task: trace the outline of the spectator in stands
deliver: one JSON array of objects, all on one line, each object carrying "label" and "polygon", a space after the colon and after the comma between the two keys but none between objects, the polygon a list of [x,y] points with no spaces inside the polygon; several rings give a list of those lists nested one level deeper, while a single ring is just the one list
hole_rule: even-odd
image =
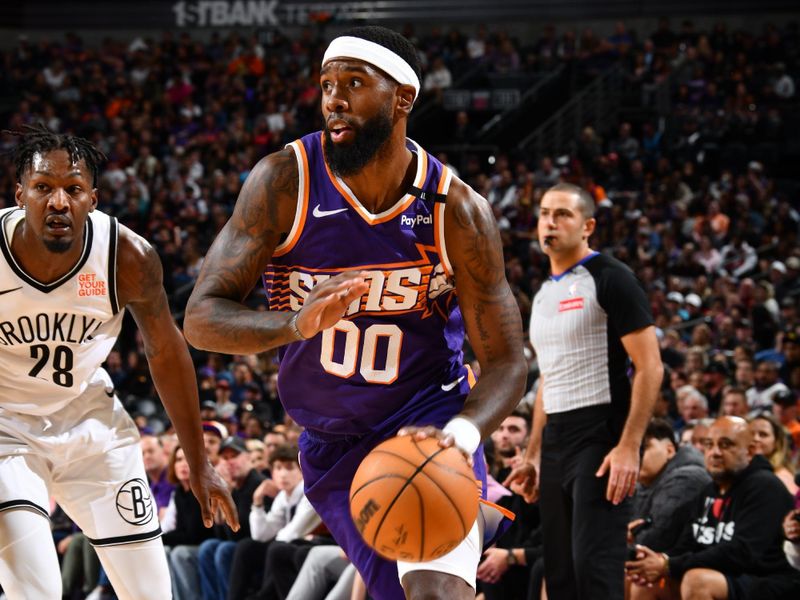
[{"label": "spectator in stands", "polygon": [[[751,435],[745,420],[734,417],[720,417],[713,424],[706,439],[705,463],[713,481],[700,495],[694,509],[693,516],[684,526],[679,542],[664,554],[638,544],[636,559],[626,563],[626,574],[635,583],[631,590],[631,599],[689,597],[794,599],[800,591],[800,573],[793,571],[787,562],[782,549],[783,534],[781,524],[784,516],[792,508],[792,498],[783,485],[774,475],[765,458],[750,455]],[[641,587],[656,583],[666,577],[666,587]]]},{"label": "spectator in stands", "polygon": [[782,351],[781,356],[783,363],[779,371],[779,375],[782,381],[787,385],[791,385],[793,372],[800,368],[800,333],[789,330],[782,335],[781,344]]},{"label": "spectator in stands", "polygon": [[752,399],[750,406],[751,411],[758,411],[762,410],[771,411],[773,403],[773,398],[776,393],[788,391],[788,387],[779,380],[779,370],[778,366],[775,362],[768,360],[763,360],[758,363],[755,373]]},{"label": "spectator in stands", "polygon": [[639,141],[632,134],[632,125],[626,121],[620,124],[617,138],[611,141],[610,146],[611,151],[615,153],[627,163],[629,163],[638,157],[640,149]]},{"label": "spectator in stands", "polygon": [[754,362],[750,359],[743,359],[736,362],[736,367],[734,377],[734,385],[745,391],[748,403],[748,407],[753,405],[757,393],[754,388],[755,382],[755,377]]},{"label": "spectator in stands", "polygon": [[534,180],[537,187],[545,189],[549,188],[560,182],[561,172],[559,168],[555,166],[551,157],[549,156],[544,156],[540,161],[539,166],[534,173]]},{"label": "spectator in stands", "polygon": [[705,418],[690,421],[686,424],[685,428],[681,431],[680,446],[691,446],[701,452],[704,452],[704,441],[707,436],[710,426],[714,420]]},{"label": "spectator in stands", "polygon": [[264,442],[258,439],[246,439],[245,442],[247,448],[250,455],[251,467],[261,473],[266,475],[269,473],[268,456]]},{"label": "spectator in stands", "polygon": [[678,411],[683,424],[694,420],[706,418],[709,414],[708,403],[704,395],[692,386],[685,386],[679,390],[677,398]]},{"label": "spectator in stands", "polygon": [[173,587],[174,600],[193,600],[200,597],[197,557],[199,544],[213,535],[213,531],[204,527],[200,507],[190,489],[188,464],[185,459],[183,449],[177,445],[170,456],[167,471],[167,479],[174,487],[168,506],[160,521],[163,534],[162,540],[168,549],[168,560]]},{"label": "spectator in stands", "polygon": [[227,428],[221,423],[217,421],[203,421],[202,426],[205,449],[210,462],[217,467],[219,463],[219,458],[220,447],[224,439],[228,437]]},{"label": "spectator in stands", "polygon": [[423,79],[423,92],[427,94],[434,94],[440,101],[443,90],[450,88],[453,83],[451,73],[444,61],[442,57],[437,57],[433,62],[430,68]]},{"label": "spectator in stands", "polygon": [[724,363],[717,361],[713,361],[706,367],[703,378],[704,390],[707,399],[710,413],[717,414],[720,408],[725,388],[727,384],[728,370]]},{"label": "spectator in stands", "polygon": [[790,461],[788,446],[788,437],[786,432],[774,416],[768,413],[761,413],[749,420],[749,426],[752,437],[753,454],[764,456],[769,462],[778,478],[782,481],[790,493],[794,496],[798,491],[798,487],[794,481],[794,469]]},{"label": "spectator in stands", "polygon": [[260,590],[255,596],[266,595],[275,586],[275,574],[264,569],[269,543],[274,540],[288,542],[296,540],[311,532],[321,521],[304,494],[302,474],[300,470],[297,447],[285,445],[277,448],[270,454],[269,463],[271,478],[264,481],[254,490],[249,518],[250,538],[239,543],[233,558],[228,599],[233,600],[245,597],[248,589],[254,587]]},{"label": "spectator in stands", "polygon": [[163,518],[174,489],[174,484],[169,481],[168,472],[168,457],[165,453],[160,439],[153,435],[142,435],[140,442],[144,464],[150,488],[157,507],[159,519]]},{"label": "spectator in stands", "polygon": [[306,557],[286,600],[351,600],[354,576],[356,572],[355,568],[350,562],[342,549],[334,545],[323,545],[310,548]]},{"label": "spectator in stands", "polygon": [[741,233],[735,232],[730,242],[721,249],[720,273],[730,275],[738,279],[750,273],[757,266],[757,255],[755,249],[748,244]]},{"label": "spectator in stands", "polygon": [[735,416],[743,418],[747,417],[749,409],[746,394],[741,388],[733,387],[727,387],[724,394],[720,414],[722,416]]},{"label": "spectator in stands", "polygon": [[530,427],[530,412],[518,408],[505,418],[491,436],[492,445],[485,447],[487,457],[496,453],[498,466],[488,484],[497,487],[498,497],[493,501],[516,514],[515,521],[494,547],[485,550],[477,571],[478,588],[486,600],[523,597],[532,585],[538,591],[542,586],[543,561],[539,564],[533,582],[531,572],[533,567],[542,557],[541,524],[538,504],[528,504],[522,496],[501,486],[495,479],[504,480],[514,466],[520,463],[525,448]]},{"label": "spectator in stands", "polygon": [[228,591],[229,579],[235,550],[238,542],[250,537],[249,515],[251,511],[254,493],[264,479],[263,475],[251,468],[249,455],[243,439],[230,435],[220,446],[221,472],[232,488],[232,495],[240,518],[241,528],[236,532],[226,525],[215,525],[215,538],[208,539],[201,543],[198,553],[198,563],[202,596],[203,600],[226,600]]},{"label": "spectator in stands", "polygon": [[498,461],[498,470],[492,470],[494,478],[502,481],[510,471],[514,458],[519,456],[521,451],[525,450],[530,424],[530,413],[517,409],[504,419],[491,436],[494,446],[494,451]]},{"label": "spectator in stands", "polygon": [[800,421],[798,421],[798,399],[794,391],[778,392],[774,397],[773,411],[777,419],[788,434],[790,438],[796,454],[800,451]]},{"label": "spectator in stands", "polygon": [[[644,449],[637,490],[633,503],[632,520],[629,526],[629,544],[636,542],[657,551],[664,551],[672,548],[695,503],[695,499],[710,482],[711,478],[705,468],[702,453],[692,446],[678,446],[675,437],[675,433],[668,421],[654,418],[648,425],[644,438]],[[641,526],[647,522],[647,526],[641,529],[634,539],[630,531],[636,527]]]},{"label": "spectator in stands", "polygon": [[57,506],[51,518],[57,551],[61,559],[62,594],[69,599],[78,594],[87,595],[94,589],[99,577],[101,566],[96,553],[88,538],[81,532],[76,530],[76,526],[67,519],[61,522],[67,526],[69,533],[64,537],[58,538],[59,529],[65,532],[58,516],[67,517],[61,508]]}]

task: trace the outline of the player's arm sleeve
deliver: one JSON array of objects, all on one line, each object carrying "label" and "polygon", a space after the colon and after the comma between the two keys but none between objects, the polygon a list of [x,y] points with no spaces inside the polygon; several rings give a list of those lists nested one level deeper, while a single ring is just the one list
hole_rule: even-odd
[{"label": "player's arm sleeve", "polygon": [[642,285],[630,269],[622,265],[603,268],[597,275],[596,280],[598,299],[599,303],[608,316],[609,322],[619,337],[645,328],[654,324],[654,321],[648,300]]},{"label": "player's arm sleeve", "polygon": [[278,541],[289,542],[303,537],[307,535],[322,523],[320,518],[307,498],[303,495],[296,509],[294,516],[290,522],[278,532],[275,539]]}]

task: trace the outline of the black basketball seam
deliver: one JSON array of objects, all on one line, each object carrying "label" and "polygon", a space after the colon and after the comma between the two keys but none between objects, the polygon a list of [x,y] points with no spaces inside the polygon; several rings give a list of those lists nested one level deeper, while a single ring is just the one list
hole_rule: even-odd
[{"label": "black basketball seam", "polygon": [[385,511],[379,523],[373,536],[372,544],[373,548],[376,544],[376,540],[381,528],[392,508],[396,503],[397,500],[402,494],[418,473],[422,471],[429,461],[432,458],[445,449],[441,449],[435,454],[426,460],[423,464],[419,465],[396,494]]},{"label": "black basketball seam", "polygon": [[[439,449],[437,452],[431,455],[425,464],[431,463],[443,469],[456,474],[464,478],[464,476],[450,468],[440,464],[433,460],[446,449]],[[453,508],[457,508],[456,504],[449,495],[439,484],[435,479],[426,473],[423,473],[440,491],[447,499]],[[461,524],[464,537],[469,533],[467,529],[464,520],[460,511],[455,510]],[[414,445],[422,456],[426,456],[420,447],[417,439],[411,439]],[[475,481],[474,477],[467,480],[471,482]]]},{"label": "black basketball seam", "polygon": [[[438,452],[430,456],[431,461],[430,462],[443,470],[458,476],[474,484],[475,482],[475,475],[473,472],[472,477],[459,472],[456,470],[449,466],[433,460],[435,458],[440,454]],[[417,440],[413,440],[414,446],[422,456],[427,458],[429,456],[423,452]]]},{"label": "black basketball seam", "polygon": [[[472,484],[476,482],[475,478],[467,476],[453,469],[446,465],[437,462],[433,459],[438,455],[439,451],[437,454],[430,456],[428,462],[442,469],[451,474],[459,476],[460,478],[465,479]],[[373,450],[372,454],[377,454],[379,453],[389,455],[401,460],[412,466],[416,464],[404,456],[393,452],[381,449],[382,450]],[[361,491],[366,485],[381,478],[383,476],[378,476],[363,484],[350,495],[350,500],[352,501],[357,493]],[[427,474],[424,475],[439,487],[437,482]],[[427,456],[422,453],[423,458]]]},{"label": "black basketball seam", "polygon": [[420,546],[418,558],[421,562],[423,556],[425,545],[425,506],[422,498],[422,494],[412,482],[411,487],[416,491],[420,507],[419,509],[420,523]]},{"label": "black basketball seam", "polygon": [[404,476],[397,474],[383,474],[385,475],[380,475],[373,478],[361,485],[358,489],[354,491],[350,497],[351,502],[356,498],[357,494],[363,490],[367,486],[375,482],[383,479],[394,478],[403,479]]},{"label": "black basketball seam", "polygon": [[[471,483],[475,483],[474,472],[472,477],[467,476],[452,468],[447,465],[432,460],[431,463],[448,472],[456,475],[464,479],[466,479]],[[419,451],[422,457],[429,457],[422,450],[422,449],[419,445],[417,440],[412,440],[415,448]],[[435,458],[438,454],[430,457],[431,459]]]}]

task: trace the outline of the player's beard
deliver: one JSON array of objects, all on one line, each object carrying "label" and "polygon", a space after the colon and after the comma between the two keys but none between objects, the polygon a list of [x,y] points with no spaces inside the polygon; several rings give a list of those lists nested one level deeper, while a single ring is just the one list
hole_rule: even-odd
[{"label": "player's beard", "polygon": [[387,108],[368,120],[359,129],[353,128],[355,132],[354,140],[348,144],[333,144],[329,130],[325,127],[325,149],[324,154],[326,162],[333,173],[340,177],[344,177],[356,174],[374,158],[389,139],[393,127],[390,110]]}]

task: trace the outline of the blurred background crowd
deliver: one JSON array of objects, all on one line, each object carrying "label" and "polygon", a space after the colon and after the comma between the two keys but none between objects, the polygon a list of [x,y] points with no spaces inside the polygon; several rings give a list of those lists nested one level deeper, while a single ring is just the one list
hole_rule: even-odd
[{"label": "blurred background crowd", "polygon": [[[566,24],[544,26],[539,34],[521,39],[501,26],[402,28],[418,47],[424,68],[422,97],[411,116],[409,135],[448,164],[490,202],[502,234],[507,274],[527,328],[532,297],[549,273],[535,234],[538,200],[548,187],[563,180],[585,186],[596,200],[598,225],[591,247],[626,262],[640,278],[650,299],[667,372],[656,412],[689,445],[701,446],[700,431],[714,415],[771,416],[773,444],[764,450],[792,492],[800,439],[797,413],[800,390],[800,180],[795,166],[800,158],[800,29],[795,21],[750,28],[662,19],[654,29],[637,31],[620,22],[604,27],[575,29]],[[43,121],[53,131],[76,133],[93,141],[109,157],[98,183],[100,207],[149,240],[161,256],[171,308],[179,322],[209,245],[231,213],[242,183],[259,158],[322,126],[318,78],[322,54],[330,36],[323,27],[308,27],[291,34],[275,29],[194,35],[184,32],[86,42],[77,33],[18,41],[0,53],[0,122],[5,130]],[[275,355],[227,356],[193,351],[209,445],[221,445],[231,464],[245,454],[254,462],[229,468],[229,479],[250,497],[290,497],[296,485],[260,484],[273,465],[297,466],[291,454],[265,461],[274,449],[297,438],[297,426],[284,416],[277,393]],[[141,340],[129,318],[106,364],[122,400],[162,456],[152,472],[157,481],[165,472],[180,490],[180,456],[147,370]],[[586,120],[562,143],[531,144],[526,136],[581,93],[591,99],[596,84],[611,74],[618,102],[612,118]],[[508,442],[510,420],[497,432],[490,457],[498,481],[524,443],[538,374],[536,356],[529,347],[529,388],[519,407],[517,436]],[[14,204],[14,169],[7,155],[16,139],[0,134],[0,207]],[[521,92],[513,106],[484,107],[480,90],[494,87]],[[519,541],[535,548],[536,517],[521,510]],[[256,281],[248,303],[266,309],[262,286]],[[202,597],[226,597],[214,585],[204,574]],[[75,591],[76,597],[93,588],[98,576],[90,573]],[[487,599],[500,584],[484,572]],[[271,592],[287,598],[289,586],[272,583]],[[303,523],[295,533],[310,535],[317,523]]]}]

